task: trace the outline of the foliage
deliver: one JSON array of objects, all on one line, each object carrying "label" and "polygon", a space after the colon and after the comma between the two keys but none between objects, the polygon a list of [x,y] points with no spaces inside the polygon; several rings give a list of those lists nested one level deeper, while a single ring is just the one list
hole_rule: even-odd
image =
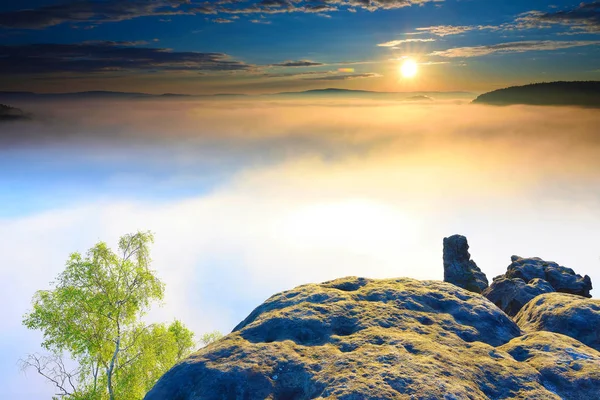
[{"label": "foliage", "polygon": [[[85,257],[78,253],[71,254],[64,270],[53,283],[54,289],[37,292],[33,299],[33,310],[24,316],[23,324],[30,329],[42,330],[43,336],[42,346],[50,352],[48,356],[31,355],[21,362],[24,368],[33,368],[56,386],[59,396],[71,399],[140,399],[149,390],[159,377],[177,362],[190,353],[194,346],[193,333],[177,320],[169,325],[161,324],[146,325],[140,320],[153,302],[161,300],[164,292],[164,285],[150,268],[149,244],[153,242],[153,235],[149,232],[140,232],[120,237],[118,254],[114,252],[102,241],[88,251]],[[79,365],[73,370],[66,369],[62,356],[64,352]]]},{"label": "foliage", "polygon": [[223,337],[222,333],[218,331],[214,331],[212,332],[206,333],[200,337],[200,341],[203,345],[207,345],[211,343],[215,342]]}]

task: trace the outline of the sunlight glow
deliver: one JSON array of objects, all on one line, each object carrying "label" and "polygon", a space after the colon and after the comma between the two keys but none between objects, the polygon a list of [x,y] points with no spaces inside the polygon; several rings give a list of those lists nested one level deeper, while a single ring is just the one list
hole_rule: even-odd
[{"label": "sunlight glow", "polygon": [[410,78],[408,79],[415,77],[418,71],[418,66],[416,62],[414,60],[410,59],[406,59],[402,64],[400,67],[400,72],[403,78]]},{"label": "sunlight glow", "polygon": [[314,250],[336,248],[374,257],[393,254],[398,248],[398,241],[409,242],[415,237],[418,230],[417,224],[407,215],[397,209],[385,204],[365,199],[348,199],[334,202],[309,204],[296,210],[281,220],[277,227],[278,239],[286,238],[296,246],[300,246]]}]

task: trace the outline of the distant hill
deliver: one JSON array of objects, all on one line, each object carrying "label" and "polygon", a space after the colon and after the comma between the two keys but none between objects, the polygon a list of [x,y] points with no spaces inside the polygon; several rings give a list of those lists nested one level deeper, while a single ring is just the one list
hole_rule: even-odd
[{"label": "distant hill", "polygon": [[309,97],[332,97],[341,98],[345,97],[350,98],[368,98],[392,100],[426,100],[430,101],[434,99],[444,99],[453,98],[472,99],[474,94],[467,92],[382,92],[362,90],[357,90],[334,88],[327,88],[323,89],[318,89],[296,92],[282,92],[264,96]]},{"label": "distant hill", "polygon": [[160,94],[154,94],[131,92],[97,91],[92,91],[68,93],[44,93],[0,91],[0,101],[10,102],[21,101],[75,100],[153,100],[178,98],[183,99],[204,99],[235,98],[302,97],[368,98],[392,100],[426,100],[455,98],[472,99],[475,95],[468,92],[383,92],[334,88],[328,88],[294,92],[286,92],[256,95],[251,95],[232,93],[221,93],[209,95],[197,95],[170,93]]},{"label": "distant hill", "polygon": [[311,96],[334,95],[343,95],[362,94],[366,94],[379,93],[375,92],[363,90],[356,90],[336,88],[327,88],[323,89],[315,89],[297,92],[287,92],[275,93],[271,95],[284,96],[311,95]]},{"label": "distant hill", "polygon": [[0,103],[0,122],[11,121],[24,120],[31,119],[31,115],[27,114],[20,109],[6,105]]},{"label": "distant hill", "polygon": [[486,93],[476,98],[473,103],[480,104],[503,105],[519,104],[536,105],[565,105],[591,107],[600,107],[600,81],[577,81],[575,82],[560,82],[540,83],[511,87]]}]

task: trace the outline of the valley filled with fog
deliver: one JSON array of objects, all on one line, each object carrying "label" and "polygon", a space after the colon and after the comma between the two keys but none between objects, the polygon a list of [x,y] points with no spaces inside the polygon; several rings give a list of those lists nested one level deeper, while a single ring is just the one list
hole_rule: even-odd
[{"label": "valley filled with fog", "polygon": [[[231,100],[212,101],[74,101],[14,104],[36,116],[32,121],[0,124],[0,262],[1,302],[11,305],[0,310],[2,363],[11,364],[37,348],[41,336],[22,327],[21,320],[35,291],[45,287],[63,268],[70,251],[83,251],[101,239],[113,246],[120,235],[138,230],[153,230],[157,240],[152,248],[153,266],[166,284],[165,306],[153,311],[149,319],[183,319],[197,333],[219,330],[227,332],[272,293],[306,283],[353,275],[376,278],[407,277],[442,280],[442,238],[457,233],[468,236],[473,258],[490,279],[504,272],[512,255],[550,259],[600,283],[600,135],[598,110],[580,108],[515,106],[497,107],[469,104],[464,101],[406,102],[343,99]],[[28,390],[30,399],[53,390],[35,377],[27,378],[14,367],[14,374],[2,378],[8,394]]]}]

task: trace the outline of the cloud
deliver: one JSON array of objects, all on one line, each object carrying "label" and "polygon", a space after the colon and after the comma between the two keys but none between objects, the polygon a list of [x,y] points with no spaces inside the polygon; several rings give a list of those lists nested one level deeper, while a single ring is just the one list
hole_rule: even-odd
[{"label": "cloud", "polygon": [[[332,74],[336,72],[334,71],[304,71],[306,72],[286,73],[265,73],[260,75],[260,76],[268,78],[285,78],[298,77],[316,75],[321,75]],[[353,72],[353,69],[352,71],[349,72]]]},{"label": "cloud", "polygon": [[188,0],[159,0],[155,1],[143,0],[119,1],[115,0],[101,1],[82,0],[78,1],[72,1],[62,4],[45,6],[34,9],[25,9],[13,11],[0,12],[0,26],[7,28],[14,28],[37,29],[57,25],[68,22],[94,24],[105,22],[116,22],[146,16],[164,16],[182,14],[186,13],[180,6],[187,4]]},{"label": "cloud", "polygon": [[520,53],[530,51],[547,51],[586,46],[599,45],[600,41],[553,41],[548,40],[544,41],[526,41],[505,43],[490,45],[467,47],[462,47],[439,51],[434,51],[428,55],[435,56],[455,58],[458,57],[465,58],[483,56],[496,53]]},{"label": "cloud", "polygon": [[462,34],[463,33],[476,30],[480,31],[485,30],[497,31],[504,29],[500,26],[485,25],[473,26],[464,26],[442,25],[434,26],[416,28],[417,33],[416,31],[411,34],[418,34],[427,33],[443,37],[445,36]]},{"label": "cloud", "polygon": [[568,26],[575,31],[591,33],[600,33],[600,1],[596,1],[589,3],[580,3],[578,7],[571,9],[561,11],[549,12],[533,11],[522,14],[516,21],[525,27],[546,27],[549,25],[559,24]]},{"label": "cloud", "polygon": [[427,42],[432,42],[436,40],[432,38],[422,39],[416,39],[408,38],[410,39],[406,39],[394,40],[378,44],[377,46],[382,47],[393,47],[401,45],[406,43]]},{"label": "cloud", "polygon": [[224,24],[231,23],[235,22],[231,19],[219,18],[216,18],[211,21],[219,24]]},{"label": "cloud", "polygon": [[311,78],[306,78],[303,80],[318,81],[333,81],[348,80],[368,78],[378,78],[382,76],[382,75],[375,73],[362,73],[358,74],[333,75],[321,77]]},{"label": "cloud", "polygon": [[[385,10],[401,8],[417,5],[421,5],[432,2],[441,2],[444,0],[319,0],[317,5],[315,1],[307,0],[237,0],[230,2],[233,6],[227,7],[220,6],[218,2],[207,9],[207,11],[212,12],[236,14],[253,14],[257,13],[270,14],[293,13],[299,12],[303,13],[322,14],[326,12],[345,11],[354,12],[358,9],[362,9],[370,11]],[[243,3],[243,6],[235,6]]]},{"label": "cloud", "polygon": [[316,62],[308,60],[300,60],[296,61],[286,61],[279,63],[272,64],[269,66],[278,67],[305,67],[322,66],[325,64],[318,62]]},{"label": "cloud", "polygon": [[270,25],[271,23],[272,22],[264,19],[252,19],[248,21],[255,24],[261,24]]},{"label": "cloud", "polygon": [[161,48],[139,47],[139,43],[119,42],[85,42],[77,44],[41,44],[0,46],[0,73],[13,74],[72,72],[82,73],[117,71],[232,71],[252,69],[251,65],[231,59],[228,55],[221,53],[179,52]]},{"label": "cloud", "polygon": [[189,0],[132,0],[128,1],[116,0],[95,1],[91,0],[72,0],[64,4],[44,6],[37,8],[0,12],[0,27],[11,28],[39,29],[66,23],[75,23],[96,24],[110,22],[114,22],[149,16],[200,15],[231,15],[240,14],[245,15],[262,14],[299,13],[321,14],[327,12],[341,11],[346,10],[351,12],[357,8],[372,11],[398,8],[440,1],[436,0],[322,0],[317,2],[310,0],[243,0],[215,1],[198,4]]}]

